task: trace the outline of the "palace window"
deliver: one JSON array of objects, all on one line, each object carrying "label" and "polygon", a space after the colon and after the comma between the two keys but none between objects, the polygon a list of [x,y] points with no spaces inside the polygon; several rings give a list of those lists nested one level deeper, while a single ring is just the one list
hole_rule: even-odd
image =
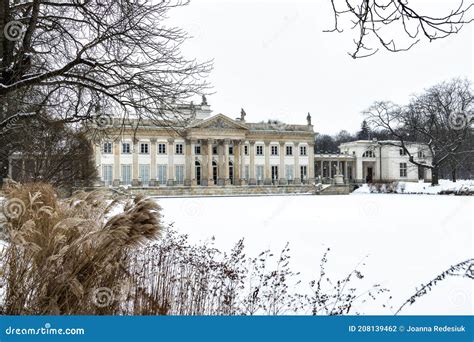
[{"label": "palace window", "polygon": [[407,177],[407,163],[400,163],[400,177]]},{"label": "palace window", "polygon": [[419,151],[418,154],[418,158],[421,158],[419,159],[424,158],[425,158],[425,155],[423,151]]},{"label": "palace window", "polygon": [[175,153],[181,155],[183,154],[183,144],[181,143],[179,143],[175,145]]},{"label": "palace window", "polygon": [[121,167],[121,171],[122,181],[124,185],[128,185],[131,184],[131,173],[132,165],[128,164],[122,164]]},{"label": "palace window", "polygon": [[131,152],[131,144],[129,143],[122,143],[122,153],[125,154],[130,154]]},{"label": "palace window", "polygon": [[261,145],[257,145],[256,148],[256,155],[262,156],[263,154],[263,146]]},{"label": "palace window", "polygon": [[271,167],[271,179],[274,181],[279,179],[279,171],[278,173],[279,169],[278,166],[274,165],[272,166]]},{"label": "palace window", "polygon": [[365,152],[364,153],[362,157],[365,157],[374,158],[375,156],[374,152],[371,150],[369,150]]},{"label": "palace window", "polygon": [[184,165],[175,165],[175,177],[177,184],[183,184],[184,182]]},{"label": "palace window", "polygon": [[256,174],[257,180],[263,180],[264,172],[264,166],[262,165],[257,165],[256,168]]},{"label": "palace window", "polygon": [[271,148],[271,155],[276,156],[274,155],[278,155],[278,146],[274,145],[272,145]]},{"label": "palace window", "polygon": [[218,149],[217,145],[213,145],[212,150],[213,155],[217,155],[218,153]]},{"label": "palace window", "polygon": [[164,143],[159,143],[158,146],[158,154],[166,154],[166,144]]},{"label": "palace window", "polygon": [[305,146],[300,146],[300,155],[302,156],[306,156],[307,154],[307,147]]},{"label": "palace window", "polygon": [[288,156],[292,156],[293,154],[293,148],[292,146],[288,146],[287,144],[286,149],[286,155]]},{"label": "palace window", "polygon": [[194,147],[194,151],[196,155],[200,155],[201,153],[201,146],[199,145],[195,145]]},{"label": "palace window", "polygon": [[105,186],[113,185],[112,184],[112,165],[102,165],[102,178],[104,182]]},{"label": "palace window", "polygon": [[142,183],[142,185],[148,186],[147,185],[149,184],[150,174],[150,166],[147,164],[140,164],[139,167],[139,176]]},{"label": "palace window", "polygon": [[306,180],[307,178],[307,167],[306,165],[302,165],[301,167],[300,165],[300,176],[301,180]]},{"label": "palace window", "polygon": [[229,155],[233,155],[234,153],[234,146],[233,145],[229,145]]},{"label": "palace window", "polygon": [[406,156],[407,154],[406,150],[402,148],[399,150],[400,156]]},{"label": "palace window", "polygon": [[149,154],[149,144],[147,143],[140,143],[140,154]]},{"label": "palace window", "polygon": [[158,164],[157,167],[157,179],[160,185],[166,184],[167,182],[167,165],[163,164]]},{"label": "palace window", "polygon": [[105,142],[103,145],[103,153],[106,154],[111,154],[112,152],[112,143],[110,142]]},{"label": "palace window", "polygon": [[248,145],[244,145],[244,153],[245,155],[249,155],[249,146]]},{"label": "palace window", "polygon": [[287,180],[293,180],[294,176],[293,173],[294,169],[293,165],[285,165],[285,173]]}]

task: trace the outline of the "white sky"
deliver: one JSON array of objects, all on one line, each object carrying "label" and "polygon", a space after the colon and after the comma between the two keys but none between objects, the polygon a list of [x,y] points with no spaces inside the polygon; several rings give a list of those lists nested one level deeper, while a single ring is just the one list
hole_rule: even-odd
[{"label": "white sky", "polygon": [[[354,50],[352,41],[355,32],[347,30],[343,33],[322,33],[324,29],[331,28],[333,18],[329,0],[192,0],[189,6],[170,12],[171,22],[185,29],[195,37],[184,45],[183,51],[186,56],[204,60],[214,59],[214,69],[209,79],[215,93],[208,98],[213,114],[222,113],[231,117],[238,117],[242,106],[246,111],[248,121],[255,122],[272,118],[295,124],[304,123],[308,111],[312,114],[315,131],[324,134],[332,134],[344,129],[352,132],[359,129],[362,118],[361,112],[377,100],[390,100],[404,104],[411,95],[439,82],[455,77],[473,78],[473,27],[466,26],[458,35],[434,42],[422,41],[410,51],[396,54],[384,50],[372,57],[354,60],[346,53]],[[430,10],[440,10],[439,4],[454,6],[458,1],[446,0],[439,1],[415,0],[415,4],[429,5]]]}]

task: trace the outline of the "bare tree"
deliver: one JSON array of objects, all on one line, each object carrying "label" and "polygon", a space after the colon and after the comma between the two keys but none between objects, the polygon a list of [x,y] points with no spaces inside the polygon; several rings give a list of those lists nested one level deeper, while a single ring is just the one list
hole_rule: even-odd
[{"label": "bare tree", "polygon": [[22,182],[45,182],[69,192],[74,186],[92,186],[97,177],[92,146],[88,136],[83,131],[71,128],[68,124],[55,122],[51,123],[46,121],[32,119],[22,124],[22,129],[5,137],[0,136],[0,143],[8,149],[12,162],[10,166],[14,180]]},{"label": "bare tree", "polygon": [[[378,45],[392,52],[407,51],[416,44],[424,37],[430,41],[445,38],[460,31],[464,24],[470,23],[473,19],[468,16],[473,4],[469,1],[466,5],[463,0],[454,6],[450,5],[451,9],[447,9],[444,14],[428,14],[428,10],[416,8],[413,0],[331,0],[335,20],[334,28],[325,32],[343,32],[340,16],[348,17],[352,24],[351,29],[357,31],[357,36],[354,40],[355,50],[348,54],[354,58],[368,57],[378,52],[380,48],[374,48],[373,45]],[[405,37],[405,41],[401,43],[393,37]]]},{"label": "bare tree", "polygon": [[[411,163],[419,167],[432,170],[432,185],[438,184],[439,170],[441,166],[454,161],[459,164],[461,156],[474,154],[473,148],[467,149],[463,148],[472,137],[472,120],[474,116],[474,96],[469,80],[454,79],[434,86],[420,95],[414,96],[409,105],[401,106],[388,102],[377,102],[364,112],[368,123],[375,129],[381,129],[389,132],[394,141],[383,143],[398,146],[405,151]],[[422,144],[424,152],[433,159],[430,163],[426,163],[408,148],[413,141]]]},{"label": "bare tree", "polygon": [[140,0],[64,0],[60,1],[38,0],[0,0],[0,133],[24,118],[41,116],[46,113],[48,117],[65,122],[76,122],[94,118],[98,108],[116,116],[145,118],[153,120],[162,120],[173,111],[173,103],[202,94],[209,87],[204,78],[211,69],[211,62],[202,63],[183,57],[179,49],[188,36],[179,28],[165,25],[169,12],[187,4],[187,0],[144,1]]}]

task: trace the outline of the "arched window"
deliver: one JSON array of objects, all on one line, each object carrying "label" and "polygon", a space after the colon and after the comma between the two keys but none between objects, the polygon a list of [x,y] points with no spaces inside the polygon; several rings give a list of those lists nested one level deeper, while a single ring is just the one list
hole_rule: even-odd
[{"label": "arched window", "polygon": [[375,156],[374,152],[370,150],[369,150],[365,152],[364,153],[362,157],[365,157],[374,158]]}]

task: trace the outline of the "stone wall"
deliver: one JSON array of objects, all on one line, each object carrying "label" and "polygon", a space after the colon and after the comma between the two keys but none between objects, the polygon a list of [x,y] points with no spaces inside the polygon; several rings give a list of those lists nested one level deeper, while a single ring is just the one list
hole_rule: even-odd
[{"label": "stone wall", "polygon": [[342,185],[332,185],[322,190],[319,194],[322,195],[346,195],[350,194],[351,190],[351,188],[349,185],[345,184],[340,184]]},{"label": "stone wall", "polygon": [[149,188],[147,187],[132,187],[127,189],[117,188],[109,188],[111,192],[125,192],[131,194],[142,194],[146,196],[169,197],[207,196],[219,196],[270,195],[296,195],[300,194],[315,195],[342,195],[351,193],[348,185],[328,185],[318,191],[314,185],[305,185],[293,186],[289,185],[287,186],[222,186],[202,187],[198,186],[192,187],[179,186],[158,188],[160,187]]}]

